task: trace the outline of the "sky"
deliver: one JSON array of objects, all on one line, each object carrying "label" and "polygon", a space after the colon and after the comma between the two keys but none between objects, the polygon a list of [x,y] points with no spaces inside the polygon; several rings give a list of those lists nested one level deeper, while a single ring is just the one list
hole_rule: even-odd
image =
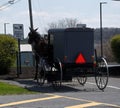
[{"label": "sky", "polygon": [[[42,34],[46,33],[46,29],[48,29],[48,25],[53,22],[54,22],[67,18],[77,19],[78,23],[86,24],[88,26],[86,27],[95,28],[99,28],[100,26],[100,2],[107,2],[107,4],[103,4],[102,7],[102,19],[103,27],[115,27],[120,28],[120,1],[104,0],[105,1],[101,0],[31,0],[32,4],[33,20],[34,29],[35,28],[39,28],[38,31],[41,35]],[[3,33],[4,33],[4,23],[8,23],[10,24],[6,24],[6,30],[7,34],[13,34],[13,24],[23,24],[24,26],[24,38],[26,38],[29,31],[30,24],[29,11],[28,0],[14,0],[14,4],[11,5],[6,8],[7,7],[3,7],[3,4],[9,3],[7,2],[12,0],[0,0],[0,34]]]}]

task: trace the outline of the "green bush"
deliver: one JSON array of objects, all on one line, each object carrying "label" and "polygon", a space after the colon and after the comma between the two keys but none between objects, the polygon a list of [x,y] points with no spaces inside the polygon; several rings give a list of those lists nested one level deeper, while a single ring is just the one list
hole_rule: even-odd
[{"label": "green bush", "polygon": [[116,61],[119,63],[120,63],[120,33],[119,35],[115,35],[111,40],[111,48]]},{"label": "green bush", "polygon": [[14,63],[16,59],[16,52],[18,48],[17,46],[17,42],[16,39],[10,36],[6,35],[0,35],[0,74],[7,74],[9,70],[9,69]]}]

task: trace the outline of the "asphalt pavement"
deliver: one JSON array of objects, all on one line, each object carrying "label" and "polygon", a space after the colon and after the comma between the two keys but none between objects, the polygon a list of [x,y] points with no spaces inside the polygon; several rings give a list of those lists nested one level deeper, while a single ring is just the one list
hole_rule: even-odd
[{"label": "asphalt pavement", "polygon": [[79,85],[77,82],[73,81],[74,82],[63,83],[61,89],[56,91],[51,85],[52,84],[45,83],[42,87],[37,84],[33,79],[23,79],[5,80],[0,80],[6,82],[13,84],[29,89],[29,90],[38,91],[38,93],[37,94],[33,94],[25,95],[27,94],[21,95],[10,95],[0,96],[0,107],[5,108],[120,108],[120,78],[116,77],[110,77],[109,80],[108,85],[104,92],[98,89],[95,83],[94,78],[95,77],[91,77],[90,79],[89,77],[87,83],[83,86]]}]

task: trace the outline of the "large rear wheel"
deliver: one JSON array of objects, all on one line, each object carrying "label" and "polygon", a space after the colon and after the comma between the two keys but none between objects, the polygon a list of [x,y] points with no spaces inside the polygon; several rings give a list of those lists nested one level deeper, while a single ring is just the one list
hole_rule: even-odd
[{"label": "large rear wheel", "polygon": [[95,79],[97,86],[100,90],[104,90],[106,87],[108,83],[109,72],[108,69],[108,65],[105,59],[105,57],[104,59],[103,57],[99,59],[97,65],[96,69],[95,70]]}]

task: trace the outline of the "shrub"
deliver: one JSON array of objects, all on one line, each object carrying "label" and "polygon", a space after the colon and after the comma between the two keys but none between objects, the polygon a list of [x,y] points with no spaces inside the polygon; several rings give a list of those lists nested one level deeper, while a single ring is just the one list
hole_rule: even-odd
[{"label": "shrub", "polygon": [[8,73],[9,68],[12,66],[16,59],[17,44],[17,43],[16,39],[10,36],[6,35],[0,35],[0,74],[4,74]]},{"label": "shrub", "polygon": [[111,40],[111,48],[116,61],[119,63],[120,63],[120,33],[119,35],[115,35]]}]

